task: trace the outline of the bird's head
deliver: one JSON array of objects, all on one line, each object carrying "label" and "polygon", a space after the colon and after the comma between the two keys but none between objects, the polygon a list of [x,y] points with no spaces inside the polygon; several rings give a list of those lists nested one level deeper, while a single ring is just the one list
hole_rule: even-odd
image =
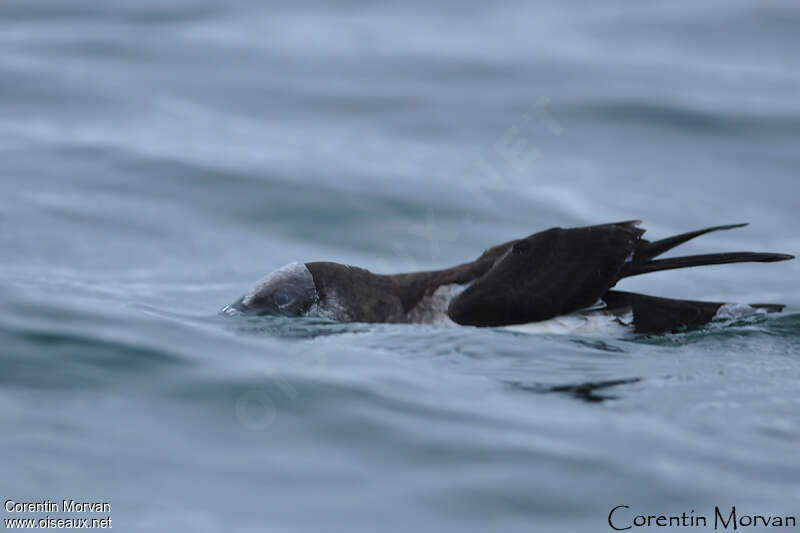
[{"label": "bird's head", "polygon": [[293,262],[272,272],[260,280],[250,291],[237,301],[223,308],[221,312],[232,315],[238,314],[299,316],[308,312],[319,299],[315,284],[312,275],[304,263]]}]

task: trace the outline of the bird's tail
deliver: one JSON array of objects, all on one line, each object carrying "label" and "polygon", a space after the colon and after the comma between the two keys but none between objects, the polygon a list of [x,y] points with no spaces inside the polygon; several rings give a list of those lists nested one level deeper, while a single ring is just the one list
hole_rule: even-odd
[{"label": "bird's tail", "polygon": [[681,268],[710,265],[745,262],[774,262],[795,259],[792,255],[776,253],[733,252],[697,255],[655,260],[654,258],[677,246],[686,242],[698,236],[714,231],[731,229],[745,226],[748,224],[734,224],[708,228],[675,236],[652,242],[642,240],[632,258],[624,268],[621,277],[628,277],[653,272]]},{"label": "bird's tail", "polygon": [[[633,324],[637,333],[658,334],[672,331],[676,332],[683,327],[702,326],[718,318],[730,318],[750,316],[762,312],[770,313],[782,311],[785,306],[781,304],[759,304],[741,305],[699,301],[669,299],[640,294],[612,290],[607,292],[602,298],[606,305],[606,312],[616,315],[621,322],[626,323],[628,314],[632,313]],[[732,306],[727,313],[720,313],[726,306]]]}]

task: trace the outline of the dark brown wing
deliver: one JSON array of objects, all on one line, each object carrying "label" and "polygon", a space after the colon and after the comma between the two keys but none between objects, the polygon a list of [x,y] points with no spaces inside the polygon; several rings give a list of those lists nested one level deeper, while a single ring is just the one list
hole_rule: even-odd
[{"label": "dark brown wing", "polygon": [[636,227],[639,220],[619,223],[568,229],[554,228],[517,241],[501,256],[497,259],[491,269],[451,302],[447,313],[455,322],[466,325],[485,326],[496,326],[525,323],[545,320],[591,306],[616,284],[625,261],[630,258],[644,230]]}]

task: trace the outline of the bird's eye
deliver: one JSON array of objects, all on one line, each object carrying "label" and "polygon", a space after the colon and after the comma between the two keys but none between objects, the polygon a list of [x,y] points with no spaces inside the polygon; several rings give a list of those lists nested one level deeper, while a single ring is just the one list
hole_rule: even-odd
[{"label": "bird's eye", "polygon": [[291,299],[289,295],[286,292],[280,291],[274,294],[273,300],[276,306],[283,308],[289,304]]}]

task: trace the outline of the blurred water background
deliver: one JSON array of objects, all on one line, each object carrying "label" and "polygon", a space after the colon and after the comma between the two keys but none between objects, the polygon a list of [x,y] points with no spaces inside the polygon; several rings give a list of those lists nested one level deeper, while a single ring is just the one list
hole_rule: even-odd
[{"label": "blurred water background", "polygon": [[4,0],[0,6],[0,445],[0,496],[21,501],[68,498],[110,501],[115,527],[128,531],[505,531],[605,531],[608,510],[625,503],[634,513],[713,513],[714,504],[759,513],[797,514],[800,492],[797,444],[800,434],[800,263],[733,265],[664,273],[626,280],[619,288],[663,296],[788,303],[785,314],[653,338],[532,335],[493,329],[395,325],[335,325],[313,320],[234,319],[217,314],[262,275],[290,261],[334,260],[385,272],[445,267],[472,259],[491,245],[543,229],[642,218],[653,238],[722,223],[752,222],[749,228],[707,236],[682,248],[687,253],[747,250],[798,253],[800,134],[800,9],[794,1],[726,0],[659,2],[405,2],[401,4],[179,0]]}]

